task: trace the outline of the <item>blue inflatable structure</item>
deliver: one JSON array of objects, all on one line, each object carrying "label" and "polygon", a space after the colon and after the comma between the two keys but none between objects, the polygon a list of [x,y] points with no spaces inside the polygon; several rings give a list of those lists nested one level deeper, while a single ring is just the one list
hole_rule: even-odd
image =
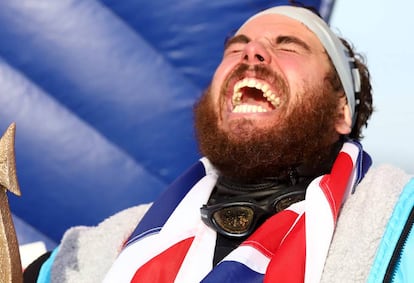
[{"label": "blue inflatable structure", "polygon": [[[58,1],[2,0],[0,4],[0,132],[4,131],[10,123],[16,122],[16,157],[18,177],[22,194],[20,198],[8,196],[13,214],[54,241],[58,241],[66,229],[75,225],[94,225],[116,212],[130,206],[154,200],[167,185],[199,158],[192,125],[192,106],[207,86],[216,66],[220,61],[225,38],[232,34],[245,19],[263,9],[290,1],[238,0],[203,1],[195,0],[170,1],[114,0],[62,0]],[[306,5],[315,7],[328,20],[334,1],[301,1]]]}]

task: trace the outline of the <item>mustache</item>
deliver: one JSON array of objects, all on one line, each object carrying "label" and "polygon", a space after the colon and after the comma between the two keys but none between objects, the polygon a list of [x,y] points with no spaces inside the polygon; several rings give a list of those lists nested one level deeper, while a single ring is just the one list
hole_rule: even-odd
[{"label": "mustache", "polygon": [[272,70],[269,66],[260,64],[256,65],[251,65],[243,63],[239,63],[234,69],[228,76],[225,80],[224,86],[226,90],[229,87],[230,83],[236,80],[239,80],[247,76],[247,74],[252,74],[258,79],[264,80],[274,87],[278,90],[284,92],[282,93],[287,93],[289,89],[287,83],[283,77],[277,72]]}]

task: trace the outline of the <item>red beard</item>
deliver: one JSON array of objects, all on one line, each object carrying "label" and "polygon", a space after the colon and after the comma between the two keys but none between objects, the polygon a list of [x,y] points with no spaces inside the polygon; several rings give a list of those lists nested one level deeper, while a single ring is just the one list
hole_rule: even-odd
[{"label": "red beard", "polygon": [[274,128],[256,129],[248,119],[233,121],[232,129],[236,126],[240,135],[236,136],[223,130],[218,127],[218,116],[214,110],[209,87],[194,107],[195,119],[195,128],[200,150],[224,176],[245,181],[254,181],[267,177],[284,176],[288,170],[300,166],[305,166],[310,169],[318,166],[329,158],[332,153],[333,144],[339,139],[335,129],[335,123],[338,118],[337,107],[340,98],[333,91],[330,82],[326,80],[321,87],[310,88],[297,95],[304,98],[297,103],[289,115],[284,115]]}]

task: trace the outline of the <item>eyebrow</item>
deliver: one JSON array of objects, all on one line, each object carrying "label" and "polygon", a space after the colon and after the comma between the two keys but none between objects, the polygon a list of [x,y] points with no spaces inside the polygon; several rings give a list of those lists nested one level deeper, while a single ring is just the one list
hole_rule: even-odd
[{"label": "eyebrow", "polygon": [[309,45],[305,42],[297,37],[293,36],[278,36],[276,39],[276,43],[279,44],[295,44],[301,47],[307,51],[311,51],[311,49]]},{"label": "eyebrow", "polygon": [[224,49],[226,49],[233,44],[242,43],[247,43],[251,41],[251,39],[245,35],[241,34],[239,35],[238,35],[231,37],[225,42]]}]

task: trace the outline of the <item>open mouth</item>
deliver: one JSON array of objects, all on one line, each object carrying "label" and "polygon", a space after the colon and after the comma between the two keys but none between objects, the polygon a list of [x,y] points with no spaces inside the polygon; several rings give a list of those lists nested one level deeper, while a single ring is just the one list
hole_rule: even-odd
[{"label": "open mouth", "polygon": [[272,91],[270,85],[264,81],[261,81],[255,78],[245,78],[235,83],[231,100],[231,111],[234,113],[262,113],[272,111],[279,107],[281,101],[277,94]]}]

